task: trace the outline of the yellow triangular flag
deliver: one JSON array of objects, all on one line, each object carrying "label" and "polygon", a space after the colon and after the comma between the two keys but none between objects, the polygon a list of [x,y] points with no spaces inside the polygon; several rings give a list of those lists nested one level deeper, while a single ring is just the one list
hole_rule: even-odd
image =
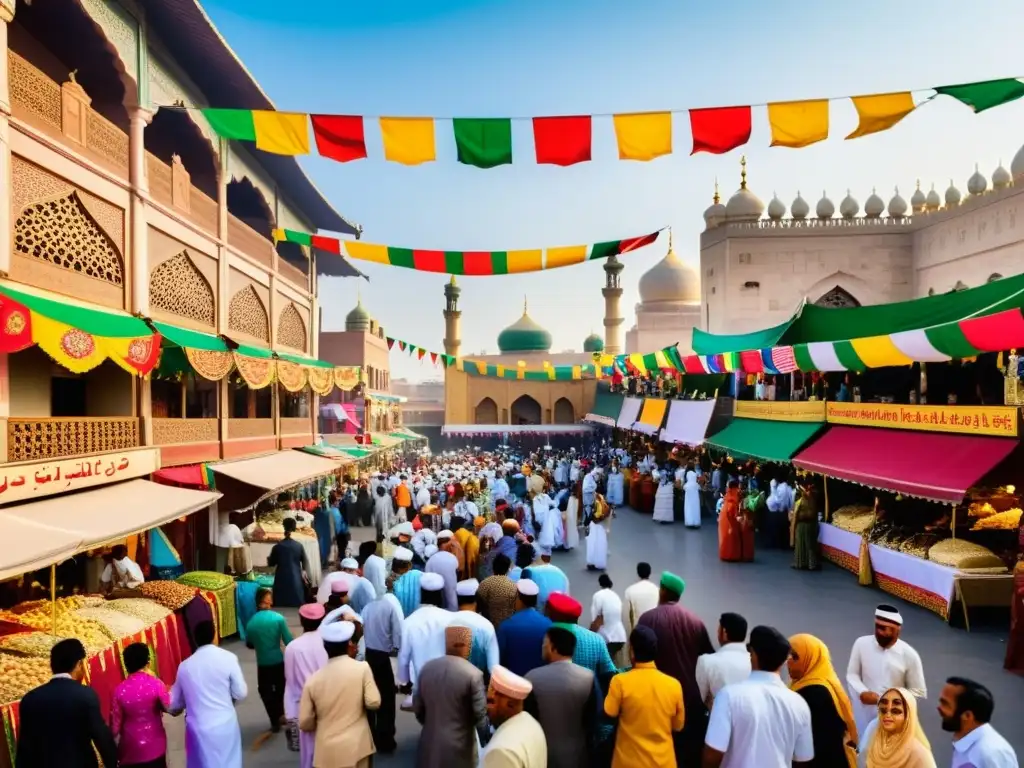
[{"label": "yellow triangular flag", "polygon": [[806,101],[782,102],[768,104],[768,113],[772,134],[771,146],[782,146],[794,148],[804,147],[827,138],[829,127],[829,100],[810,100]]},{"label": "yellow triangular flag", "polygon": [[894,126],[916,108],[911,92],[901,92],[852,97],[851,99],[859,117],[859,124],[856,130],[847,136],[847,140],[857,138],[886,130]]}]

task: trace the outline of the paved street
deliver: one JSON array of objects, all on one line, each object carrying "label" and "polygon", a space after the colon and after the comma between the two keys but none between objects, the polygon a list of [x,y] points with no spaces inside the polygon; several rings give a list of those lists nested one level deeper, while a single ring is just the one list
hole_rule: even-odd
[{"label": "paved street", "polygon": [[[707,523],[701,531],[688,531],[680,524],[659,527],[645,517],[626,509],[613,521],[609,573],[619,594],[635,579],[635,562],[647,559],[656,571],[671,569],[684,577],[688,585],[682,600],[706,621],[711,633],[722,611],[739,611],[751,624],[772,624],[788,635],[805,631],[819,636],[831,648],[840,677],[844,677],[850,647],[855,637],[872,631],[874,606],[887,598],[874,588],[858,588],[854,576],[829,565],[820,573],[793,572],[783,552],[760,552],[754,564],[723,564],[718,560],[716,529]],[[897,600],[906,620],[903,637],[922,654],[930,697],[920,711],[939,766],[950,764],[949,735],[942,733],[934,707],[944,679],[953,674],[971,677],[991,687],[996,697],[995,725],[1011,742],[1020,755],[1024,755],[1024,732],[1019,731],[1019,703],[1024,700],[1024,680],[1002,671],[1006,631],[976,629],[971,633],[947,627],[937,616]],[[246,750],[246,767],[269,768],[298,765],[298,755],[287,752],[282,735],[274,738],[254,754],[248,748],[266,725],[266,717],[256,691],[254,655],[237,640],[227,646],[240,655],[250,690],[249,697],[238,707]],[[565,570],[570,579],[573,594],[585,603],[585,621],[589,623],[589,600],[597,588],[597,575],[584,571],[585,553],[582,547],[571,554],[556,554],[554,562]],[[377,768],[412,766],[419,728],[411,714],[399,713],[399,752],[375,761]],[[182,768],[180,721],[171,725],[175,748],[171,768]],[[288,617],[298,628],[294,610]]]}]

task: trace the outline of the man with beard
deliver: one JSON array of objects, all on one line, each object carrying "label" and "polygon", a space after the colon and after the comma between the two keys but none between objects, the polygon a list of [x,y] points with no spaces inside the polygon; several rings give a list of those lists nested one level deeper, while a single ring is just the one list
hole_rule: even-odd
[{"label": "man with beard", "polygon": [[995,705],[990,691],[983,685],[965,678],[950,677],[940,694],[938,710],[941,717],[943,730],[954,734],[952,768],[1018,768],[1018,762],[1013,747],[989,724]]},{"label": "man with beard", "polygon": [[853,645],[847,672],[850,696],[853,704],[859,732],[863,733],[867,725],[875,718],[879,697],[889,688],[904,688],[920,699],[927,696],[925,677],[920,657],[914,649],[900,638],[903,620],[897,608],[884,604],[876,607],[874,634],[859,637]]}]

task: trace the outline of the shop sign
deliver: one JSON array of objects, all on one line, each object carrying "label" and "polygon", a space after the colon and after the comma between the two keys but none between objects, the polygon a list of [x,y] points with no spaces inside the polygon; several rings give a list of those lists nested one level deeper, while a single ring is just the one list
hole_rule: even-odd
[{"label": "shop sign", "polygon": [[30,500],[146,476],[160,469],[161,456],[159,448],[143,448],[72,458],[57,459],[41,462],[30,462],[6,465],[0,468],[0,505]]},{"label": "shop sign", "polygon": [[830,403],[827,412],[828,423],[857,426],[891,428],[973,435],[984,435],[1008,437],[1018,437],[1018,408],[1010,406],[903,405],[897,404],[857,403]]},{"label": "shop sign", "polygon": [[796,422],[824,422],[826,418],[825,401],[750,401],[734,400],[734,417],[741,418]]}]

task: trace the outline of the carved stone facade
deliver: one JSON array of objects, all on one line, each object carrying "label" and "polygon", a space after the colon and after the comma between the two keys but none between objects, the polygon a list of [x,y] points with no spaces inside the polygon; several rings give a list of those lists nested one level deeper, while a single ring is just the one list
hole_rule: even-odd
[{"label": "carved stone facade", "polygon": [[304,322],[301,315],[294,304],[289,303],[282,312],[278,321],[276,341],[280,344],[302,351],[307,351],[307,334]]},{"label": "carved stone facade", "polygon": [[139,41],[138,22],[118,4],[109,0],[79,0],[82,6],[93,20],[102,30],[108,42],[116,51],[120,60],[126,71],[134,80],[138,78],[138,47]]},{"label": "carved stone facade", "polygon": [[241,332],[249,336],[270,343],[269,318],[266,308],[253,287],[249,285],[236,293],[232,298],[229,305],[228,324],[230,330]]},{"label": "carved stone facade", "polygon": [[186,318],[213,328],[216,322],[216,303],[213,289],[185,251],[155,267],[151,275],[149,287],[151,307]]},{"label": "carved stone facade", "polygon": [[7,460],[11,462],[37,460],[106,452],[139,447],[139,419],[127,418],[79,418],[71,419],[41,418],[37,419],[9,419],[7,425]]},{"label": "carved stone facade", "polygon": [[168,445],[211,442],[218,442],[220,438],[219,431],[219,419],[206,419],[154,418],[152,422],[153,430],[153,441],[155,445]]}]

